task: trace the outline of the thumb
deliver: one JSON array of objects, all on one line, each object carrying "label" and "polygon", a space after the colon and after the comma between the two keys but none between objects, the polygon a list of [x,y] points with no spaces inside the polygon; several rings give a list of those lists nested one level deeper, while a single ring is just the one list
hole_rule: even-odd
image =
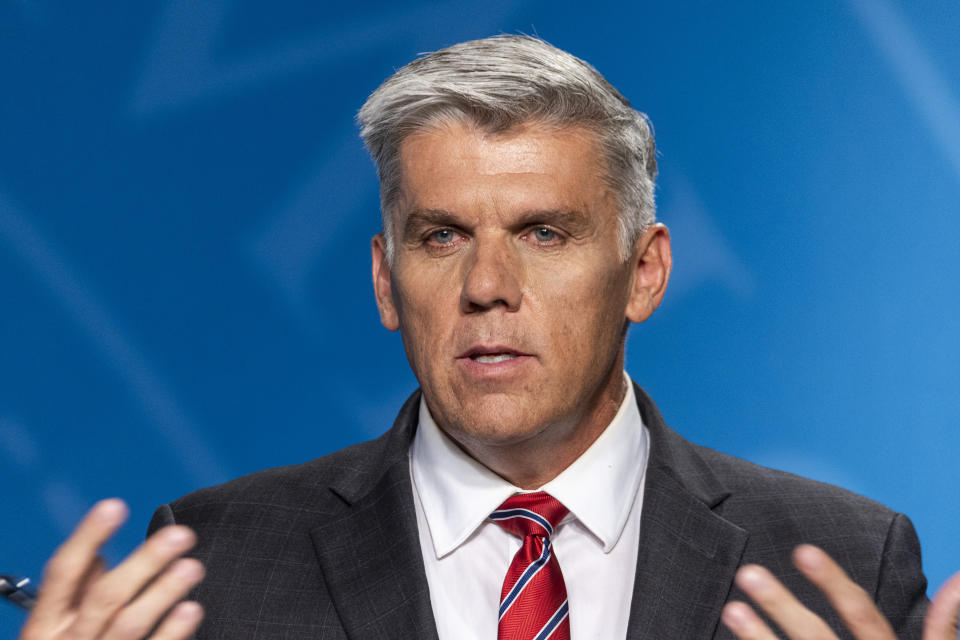
[{"label": "thumb", "polygon": [[951,577],[937,592],[927,613],[924,625],[923,640],[956,640],[958,636],[960,613],[960,571]]}]

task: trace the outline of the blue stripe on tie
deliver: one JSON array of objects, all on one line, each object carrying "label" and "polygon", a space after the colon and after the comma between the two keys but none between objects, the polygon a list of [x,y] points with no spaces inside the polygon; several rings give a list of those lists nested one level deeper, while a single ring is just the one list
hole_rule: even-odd
[{"label": "blue stripe on tie", "polygon": [[540,557],[530,564],[501,603],[499,611],[499,620],[503,617],[528,583],[546,564],[549,560],[550,556],[550,543],[549,539],[544,539],[544,547]]},{"label": "blue stripe on tie", "polygon": [[532,521],[538,524],[546,530],[548,536],[552,536],[553,532],[553,528],[549,521],[540,515],[527,509],[518,508],[514,509],[494,511],[489,517],[493,520],[506,520],[517,517],[521,517]]},{"label": "blue stripe on tie", "polygon": [[561,623],[568,616],[568,602],[566,599],[564,602],[533,640],[547,640]]}]

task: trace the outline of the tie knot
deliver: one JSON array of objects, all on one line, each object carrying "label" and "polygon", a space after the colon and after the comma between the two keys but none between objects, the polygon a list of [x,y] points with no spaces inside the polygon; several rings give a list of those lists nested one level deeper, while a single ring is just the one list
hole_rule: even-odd
[{"label": "tie knot", "polygon": [[490,519],[508,531],[523,538],[530,535],[552,536],[554,529],[569,511],[563,504],[545,492],[535,492],[533,493],[517,494],[509,498],[495,511],[490,515]]}]

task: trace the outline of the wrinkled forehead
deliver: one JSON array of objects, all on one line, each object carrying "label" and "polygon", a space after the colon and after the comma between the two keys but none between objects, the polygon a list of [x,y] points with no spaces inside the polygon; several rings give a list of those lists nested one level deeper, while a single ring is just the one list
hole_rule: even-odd
[{"label": "wrinkled forehead", "polygon": [[542,193],[544,198],[551,192],[561,199],[580,193],[585,197],[600,198],[605,187],[606,167],[598,137],[590,128],[576,125],[559,126],[535,121],[525,122],[507,129],[490,131],[469,120],[448,120],[444,119],[410,134],[401,143],[399,156],[400,184],[399,213],[414,207],[429,206],[419,200],[425,196],[450,198],[459,195],[468,196],[471,189],[482,188],[485,197],[495,197],[497,184],[509,188],[525,187]]}]

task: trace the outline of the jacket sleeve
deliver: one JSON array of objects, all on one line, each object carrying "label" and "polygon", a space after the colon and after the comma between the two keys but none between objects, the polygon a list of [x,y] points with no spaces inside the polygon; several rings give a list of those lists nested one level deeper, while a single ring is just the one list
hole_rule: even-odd
[{"label": "jacket sleeve", "polygon": [[876,592],[874,598],[878,606],[888,619],[900,640],[921,640],[924,619],[929,603],[926,593],[927,581],[922,571],[920,545],[917,535],[910,520],[902,514],[896,514],[888,530],[882,557]]}]

